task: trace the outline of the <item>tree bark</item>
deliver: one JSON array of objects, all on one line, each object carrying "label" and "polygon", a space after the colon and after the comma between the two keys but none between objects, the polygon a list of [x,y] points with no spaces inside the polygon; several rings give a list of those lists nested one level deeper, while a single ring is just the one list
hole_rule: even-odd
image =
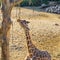
[{"label": "tree bark", "polygon": [[[11,19],[10,19],[10,16],[8,16],[9,14],[6,14],[6,12],[3,13],[2,32],[3,33],[2,38],[3,40],[1,48],[2,48],[2,60],[9,60],[9,39],[8,39],[9,31],[10,31],[10,26],[11,26]],[[5,14],[6,14],[6,15]]]},{"label": "tree bark", "polygon": [[11,11],[13,7],[17,4],[22,2],[24,0],[17,0],[17,2],[13,3],[15,2],[10,3],[10,0],[2,0],[2,11],[3,17],[2,15],[3,19],[2,24],[1,30],[2,28],[2,42],[1,47],[2,49],[1,60],[9,60],[9,41],[8,36],[10,31],[11,23],[12,23],[11,20]]},{"label": "tree bark", "polygon": [[10,5],[8,8],[6,1],[3,1],[2,6],[2,11],[3,17],[2,15],[3,19],[2,24],[1,30],[2,28],[2,41],[3,41],[1,46],[2,50],[1,60],[9,60],[9,41],[8,37],[10,29],[11,23],[11,17],[10,19],[11,15],[11,11],[9,9]]}]

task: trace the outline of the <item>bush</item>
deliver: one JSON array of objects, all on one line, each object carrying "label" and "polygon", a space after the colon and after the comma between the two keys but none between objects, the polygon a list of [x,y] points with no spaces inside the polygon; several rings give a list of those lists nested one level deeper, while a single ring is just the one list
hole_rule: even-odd
[{"label": "bush", "polygon": [[23,0],[25,1],[21,2],[20,6],[29,6],[29,4],[27,0]]},{"label": "bush", "polygon": [[58,1],[56,2],[60,1],[60,0],[32,0],[32,4],[29,5],[29,0],[23,0],[23,2],[19,5],[24,6],[40,6],[42,4],[48,4],[48,1]]},{"label": "bush", "polygon": [[42,0],[42,3],[47,4],[48,4],[48,0]]},{"label": "bush", "polygon": [[32,0],[32,5],[35,6],[40,6],[41,4],[41,0]]}]

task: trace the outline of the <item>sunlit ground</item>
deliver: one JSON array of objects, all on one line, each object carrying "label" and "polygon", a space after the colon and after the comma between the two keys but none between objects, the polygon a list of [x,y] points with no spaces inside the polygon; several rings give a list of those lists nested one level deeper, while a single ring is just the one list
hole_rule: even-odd
[{"label": "sunlit ground", "polygon": [[[10,49],[9,47],[10,51],[10,60],[25,60],[25,56],[26,57],[28,53],[27,48],[25,35],[24,30],[19,24],[17,21],[17,19],[20,17],[18,16],[21,15],[20,18],[23,20],[24,19],[29,21],[30,22],[29,25],[30,31],[31,39],[34,44],[38,49],[42,50],[46,51],[45,50],[49,52],[51,56],[52,59],[50,60],[60,60],[60,15],[53,14],[41,12],[38,12],[38,10],[36,7],[37,11],[35,9],[34,11],[31,9],[21,8],[20,13],[19,15],[19,12],[18,8],[13,8],[11,16],[11,18],[13,22],[12,26],[11,24],[10,37],[9,35],[10,41]],[[1,21],[3,19],[1,18],[0,18]]]}]

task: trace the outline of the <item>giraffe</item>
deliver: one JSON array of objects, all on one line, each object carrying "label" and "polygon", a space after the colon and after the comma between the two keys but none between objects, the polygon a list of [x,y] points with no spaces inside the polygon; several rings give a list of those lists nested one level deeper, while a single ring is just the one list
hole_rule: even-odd
[{"label": "giraffe", "polygon": [[29,22],[25,20],[22,20],[18,19],[17,22],[19,22],[20,25],[24,28],[26,37],[27,45],[29,54],[26,59],[27,60],[51,60],[51,58],[50,54],[46,51],[42,51],[37,48],[36,47],[32,42],[31,39],[29,32],[30,28],[29,30],[28,25]]}]

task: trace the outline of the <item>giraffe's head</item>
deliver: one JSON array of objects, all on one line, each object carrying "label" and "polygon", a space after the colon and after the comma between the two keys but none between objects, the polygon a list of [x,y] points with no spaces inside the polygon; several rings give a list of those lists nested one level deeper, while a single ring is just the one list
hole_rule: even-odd
[{"label": "giraffe's head", "polygon": [[17,22],[19,22],[21,26],[25,29],[28,29],[29,31],[28,24],[29,23],[31,22],[24,20],[22,20],[18,19]]}]

